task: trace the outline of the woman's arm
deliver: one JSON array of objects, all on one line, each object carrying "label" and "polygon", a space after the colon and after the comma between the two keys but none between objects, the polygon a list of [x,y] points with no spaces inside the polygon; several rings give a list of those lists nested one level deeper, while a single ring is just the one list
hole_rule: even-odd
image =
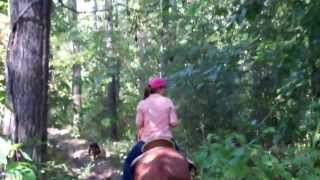
[{"label": "woman's arm", "polygon": [[137,109],[136,118],[136,125],[137,129],[139,129],[143,127],[144,121],[144,115],[142,110],[138,107]]},{"label": "woman's arm", "polygon": [[142,131],[143,129],[142,128],[138,129],[137,127],[136,132],[136,136],[135,140],[138,141],[140,141],[142,135]]},{"label": "woman's arm", "polygon": [[174,104],[173,105],[172,101],[170,101],[169,117],[169,123],[170,127],[176,127],[178,123],[177,116]]},{"label": "woman's arm", "polygon": [[144,125],[144,115],[143,111],[141,107],[141,106],[140,102],[137,107],[136,118],[136,122],[135,120],[136,126],[136,139],[138,142],[141,138],[142,134],[142,129]]}]

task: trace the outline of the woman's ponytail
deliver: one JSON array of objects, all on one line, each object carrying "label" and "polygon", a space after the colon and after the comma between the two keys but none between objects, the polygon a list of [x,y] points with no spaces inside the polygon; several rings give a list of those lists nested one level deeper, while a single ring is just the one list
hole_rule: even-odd
[{"label": "woman's ponytail", "polygon": [[148,98],[150,96],[151,92],[151,88],[148,84],[145,88],[144,93],[144,99]]}]

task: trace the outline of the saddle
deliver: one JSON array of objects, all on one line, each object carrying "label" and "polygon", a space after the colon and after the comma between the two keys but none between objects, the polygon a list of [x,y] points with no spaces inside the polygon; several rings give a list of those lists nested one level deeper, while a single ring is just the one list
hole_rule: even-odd
[{"label": "saddle", "polygon": [[[171,140],[167,139],[157,139],[145,143],[142,148],[142,152],[144,153],[154,148],[160,147],[164,147],[168,148],[175,149],[175,145],[174,144]],[[189,169],[190,173],[192,171],[196,172],[196,167],[193,161],[192,161],[186,157],[185,157],[189,165]],[[132,163],[131,162],[131,167],[135,167],[133,166],[142,158],[143,154],[141,154],[141,155],[134,159]]]},{"label": "saddle", "polygon": [[156,147],[165,147],[174,149],[174,145],[172,141],[167,139],[155,139],[157,140],[150,141],[145,143],[142,149],[142,151],[143,153],[147,151]]}]

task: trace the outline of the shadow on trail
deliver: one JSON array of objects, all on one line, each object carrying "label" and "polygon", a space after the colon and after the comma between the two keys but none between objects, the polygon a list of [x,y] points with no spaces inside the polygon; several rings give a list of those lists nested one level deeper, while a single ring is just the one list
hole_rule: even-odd
[{"label": "shadow on trail", "polygon": [[84,139],[73,138],[70,134],[70,130],[66,129],[62,129],[48,128],[48,138],[50,145],[48,151],[49,159],[56,161],[61,162],[66,164],[69,174],[73,176],[77,177],[77,179],[100,180],[116,180],[121,179],[120,172],[120,164],[119,159],[113,156],[111,152],[106,149],[102,147],[105,152],[104,156],[99,158],[93,162],[89,156],[88,152],[88,148],[90,143]]}]

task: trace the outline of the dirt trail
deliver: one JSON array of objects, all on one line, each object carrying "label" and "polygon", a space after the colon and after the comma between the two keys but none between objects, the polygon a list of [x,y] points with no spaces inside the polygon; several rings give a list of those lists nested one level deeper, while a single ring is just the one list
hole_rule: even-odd
[{"label": "dirt trail", "polygon": [[[88,148],[90,143],[86,140],[82,139],[72,138],[70,134],[70,130],[66,129],[62,129],[48,128],[48,136],[49,142],[52,146],[55,152],[54,156],[56,155],[64,159],[66,164],[71,171],[73,175],[77,175],[78,179],[99,180],[119,180],[121,179],[119,167],[119,162],[114,163],[116,158],[113,157],[111,152],[104,148],[105,156],[104,156],[93,162],[90,158],[88,154]],[[91,168],[87,167],[91,164]]]}]

